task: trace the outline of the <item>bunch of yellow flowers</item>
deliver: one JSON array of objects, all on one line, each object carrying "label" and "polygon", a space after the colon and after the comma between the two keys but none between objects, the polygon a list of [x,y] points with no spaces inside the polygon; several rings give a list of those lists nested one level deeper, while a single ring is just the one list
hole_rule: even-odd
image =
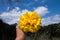
[{"label": "bunch of yellow flowers", "polygon": [[20,16],[19,22],[20,28],[21,29],[25,32],[37,32],[40,28],[41,21],[41,17],[35,12],[28,12],[24,13],[24,14]]}]

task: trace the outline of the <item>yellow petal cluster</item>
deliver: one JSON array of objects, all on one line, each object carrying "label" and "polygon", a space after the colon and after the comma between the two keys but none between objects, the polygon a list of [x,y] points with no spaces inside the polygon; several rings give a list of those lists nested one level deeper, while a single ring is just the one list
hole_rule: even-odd
[{"label": "yellow petal cluster", "polygon": [[35,12],[28,12],[24,13],[24,14],[20,16],[19,22],[20,28],[21,29],[25,32],[37,32],[40,28],[41,21],[41,17]]}]

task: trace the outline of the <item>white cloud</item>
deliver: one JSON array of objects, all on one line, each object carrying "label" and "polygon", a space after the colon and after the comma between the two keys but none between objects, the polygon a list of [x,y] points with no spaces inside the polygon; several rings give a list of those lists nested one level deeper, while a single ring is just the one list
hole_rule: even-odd
[{"label": "white cloud", "polygon": [[42,20],[42,24],[43,26],[46,25],[57,23],[59,23],[60,21],[60,15],[55,15],[50,17],[44,18]]},{"label": "white cloud", "polygon": [[24,12],[28,12],[28,10],[26,10],[26,9],[21,11],[17,6],[16,8],[8,12],[2,12],[4,13],[0,14],[0,18],[1,18],[6,22],[9,24],[13,24],[18,22],[20,15],[24,13]]},{"label": "white cloud", "polygon": [[41,15],[42,16],[47,15],[45,14],[49,13],[48,8],[41,6],[42,7],[37,7],[34,11]]}]

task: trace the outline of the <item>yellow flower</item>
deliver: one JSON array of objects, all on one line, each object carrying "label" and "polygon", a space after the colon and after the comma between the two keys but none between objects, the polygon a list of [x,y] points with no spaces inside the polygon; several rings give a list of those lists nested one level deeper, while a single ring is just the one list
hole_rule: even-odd
[{"label": "yellow flower", "polygon": [[41,21],[41,17],[35,12],[28,12],[24,13],[23,15],[21,15],[19,20],[20,28],[21,29],[25,32],[37,32],[40,28]]}]

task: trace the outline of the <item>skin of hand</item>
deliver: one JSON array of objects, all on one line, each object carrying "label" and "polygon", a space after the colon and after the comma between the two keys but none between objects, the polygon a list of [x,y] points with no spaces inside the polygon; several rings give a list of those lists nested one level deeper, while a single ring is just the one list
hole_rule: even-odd
[{"label": "skin of hand", "polygon": [[24,40],[25,36],[24,32],[19,28],[19,25],[17,25],[16,28],[16,40]]}]

